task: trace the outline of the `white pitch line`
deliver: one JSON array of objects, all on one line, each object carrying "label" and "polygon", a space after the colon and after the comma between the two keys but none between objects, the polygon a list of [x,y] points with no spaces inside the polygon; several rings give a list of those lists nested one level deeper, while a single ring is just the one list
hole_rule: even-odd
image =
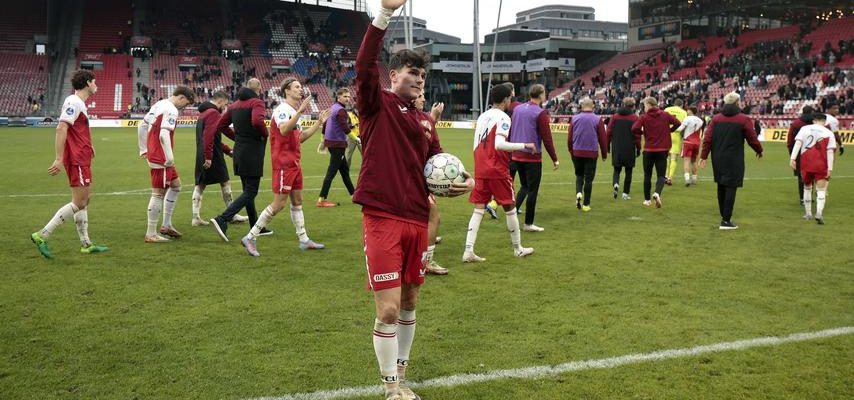
[{"label": "white pitch line", "polygon": [[[624,365],[697,356],[704,354],[728,351],[739,351],[753,348],[777,346],[788,343],[795,343],[854,334],[854,327],[848,326],[812,332],[798,333],[780,337],[762,337],[686,348],[663,350],[647,353],[630,354],[622,356],[582,361],[575,361],[562,364],[499,370],[476,374],[464,374],[435,378],[418,383],[410,383],[412,388],[451,387],[512,378],[534,380],[571,372],[596,369],[610,369]],[[378,395],[382,393],[381,385],[344,388],[333,390],[291,394],[277,397],[263,397],[250,400],[327,400]]]},{"label": "white pitch line", "polygon": [[[92,196],[118,196],[141,195],[148,195],[150,192],[150,188],[142,188],[123,191],[109,192],[93,192]],[[46,193],[24,194],[0,194],[0,198],[28,198],[51,197],[66,197],[70,195],[67,191],[63,193]],[[781,177],[743,178],[747,181],[767,181],[796,179],[792,176],[790,177]],[[575,185],[575,181],[567,181],[565,182],[549,182],[541,183],[541,186],[568,185]],[[613,182],[609,179],[600,179],[594,180],[594,183],[603,184],[610,184]],[[308,188],[303,189],[304,192],[320,192],[320,187]],[[833,176],[832,179],[847,179],[854,178],[854,176]],[[700,177],[699,181],[712,181],[713,177]],[[345,189],[338,187],[331,187],[330,191],[339,191]],[[265,193],[272,192],[272,190],[261,189],[258,193]],[[234,188],[235,191],[239,192],[240,188]],[[320,175],[315,178],[321,178]],[[307,179],[312,177],[303,177]],[[216,190],[215,187],[210,190]],[[642,181],[638,183],[642,185]]]}]

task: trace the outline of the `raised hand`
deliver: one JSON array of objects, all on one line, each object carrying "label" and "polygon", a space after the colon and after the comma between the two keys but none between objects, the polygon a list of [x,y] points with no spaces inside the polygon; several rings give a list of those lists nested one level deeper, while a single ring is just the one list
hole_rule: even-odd
[{"label": "raised hand", "polygon": [[381,4],[383,9],[384,8],[394,10],[396,10],[402,6],[406,3],[406,0],[382,0]]},{"label": "raised hand", "polygon": [[431,113],[437,113],[440,115],[442,114],[445,106],[444,103],[440,102],[433,104],[432,108]]},{"label": "raised hand", "polygon": [[312,98],[311,96],[307,96],[302,102],[299,107],[297,111],[297,114],[301,114],[310,106]]},{"label": "raised hand", "polygon": [[319,118],[319,123],[321,124],[325,123],[327,119],[331,116],[331,109],[326,109],[322,111],[321,111],[318,118]]}]

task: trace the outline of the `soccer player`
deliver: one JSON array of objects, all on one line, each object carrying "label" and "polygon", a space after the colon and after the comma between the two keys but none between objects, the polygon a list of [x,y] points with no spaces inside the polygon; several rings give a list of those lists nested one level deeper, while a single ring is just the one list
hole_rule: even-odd
[{"label": "soccer player", "polygon": [[801,128],[795,138],[793,152],[790,158],[790,166],[795,170],[797,166],[796,158],[800,157],[800,167],[804,185],[803,199],[806,212],[803,219],[812,219],[812,189],[814,183],[816,187],[816,207],[815,220],[820,225],[824,225],[823,212],[826,201],[826,194],[833,167],[834,152],[837,147],[836,139],[832,131],[826,128],[827,118],[823,113],[813,113],[813,124]]},{"label": "soccer player", "polygon": [[[228,223],[241,209],[245,208],[251,225],[255,225],[258,218],[255,202],[264,168],[264,160],[268,133],[265,121],[266,110],[264,102],[259,98],[261,91],[261,82],[256,77],[247,81],[246,87],[240,89],[238,96],[238,101],[231,105],[222,115],[217,124],[217,129],[221,131],[233,123],[235,135],[235,140],[233,156],[235,175],[240,176],[242,184],[242,194],[229,205],[221,214],[210,221],[212,226],[223,241],[228,241],[227,233]],[[272,234],[272,231],[264,230],[261,235]]]},{"label": "soccer player", "polygon": [[[226,207],[233,201],[232,192],[229,180],[228,170],[224,159],[225,155],[232,156],[232,149],[222,142],[222,133],[234,141],[234,132],[230,127],[226,127],[222,132],[217,129],[218,120],[229,103],[229,97],[225,92],[217,91],[211,98],[212,102],[203,102],[198,109],[200,114],[196,126],[196,148],[195,185],[192,197],[192,226],[202,226],[209,225],[209,222],[200,216],[204,191],[207,185],[216,183],[220,185],[223,200]],[[245,222],[249,218],[239,215],[235,215],[231,222]]]},{"label": "soccer player", "polygon": [[511,120],[505,112],[511,103],[511,92],[506,85],[495,85],[490,92],[491,109],[481,114],[477,121],[474,133],[473,147],[475,164],[475,188],[468,199],[475,207],[468,226],[464,253],[462,258],[463,262],[482,262],[486,259],[478,256],[473,252],[480,224],[484,215],[486,204],[494,198],[505,210],[507,228],[510,234],[514,255],[518,257],[524,257],[533,253],[535,249],[522,247],[520,229],[515,204],[512,179],[509,172],[509,152],[527,149],[536,150],[535,143],[507,143],[511,125]]},{"label": "soccer player", "polygon": [[685,186],[689,186],[692,184],[697,184],[697,177],[698,167],[697,163],[700,147],[703,122],[697,115],[697,108],[691,105],[687,111],[687,115],[677,130],[682,135],[683,141],[682,151],[681,155],[683,159]]},{"label": "soccer player", "polygon": [[812,123],[812,115],[814,111],[812,106],[803,106],[801,115],[795,120],[791,122],[787,135],[787,148],[790,156],[794,154],[796,158],[796,167],[794,173],[797,179],[798,187],[798,195],[800,199],[800,204],[804,205],[804,200],[803,196],[804,190],[804,184],[800,168],[800,155],[794,152],[794,146],[795,138],[800,129]]},{"label": "soccer player", "polygon": [[251,256],[259,257],[256,241],[262,230],[287,204],[289,199],[291,204],[290,211],[291,219],[296,229],[300,250],[323,249],[325,245],[312,241],[308,236],[305,226],[303,210],[303,182],[301,164],[301,144],[310,138],[319,130],[330,115],[330,110],[323,110],[314,125],[304,131],[300,130],[299,119],[311,103],[311,97],[303,98],[302,86],[296,78],[287,78],[282,83],[281,92],[285,100],[274,110],[270,126],[270,139],[274,201],[262,211],[256,223],[240,241]]},{"label": "soccer player", "polygon": [[536,83],[529,90],[530,101],[515,108],[512,114],[513,128],[510,134],[510,143],[536,143],[536,150],[525,149],[513,152],[511,156],[511,177],[515,177],[517,171],[519,174],[521,187],[516,199],[517,210],[527,198],[525,209],[525,224],[523,229],[528,232],[541,232],[545,229],[534,224],[536,205],[542,173],[542,146],[544,145],[553,162],[553,167],[556,171],[560,164],[555,151],[549,123],[550,121],[549,112],[543,108],[546,98],[545,86]]},{"label": "soccer player", "polygon": [[[428,222],[428,244],[427,251],[425,255],[427,264],[427,273],[438,275],[447,275],[449,270],[439,265],[434,258],[435,245],[440,241],[438,235],[441,216],[438,207],[435,196],[431,194],[429,199],[430,211]],[[444,103],[439,102],[434,104],[429,115],[433,128],[444,110]],[[421,92],[414,102],[416,109],[423,111],[426,101],[423,91]],[[438,141],[438,134],[435,136]]]},{"label": "soccer player", "polygon": [[607,139],[611,153],[613,171],[613,198],[617,199],[620,189],[619,182],[621,170],[625,168],[625,176],[622,196],[622,200],[630,200],[630,192],[632,180],[632,172],[635,165],[635,158],[640,155],[641,144],[639,137],[635,137],[631,131],[631,127],[638,118],[634,111],[635,101],[632,97],[625,97],[622,106],[610,119],[606,133]]},{"label": "soccer player", "polygon": [[827,107],[826,123],[826,127],[833,132],[838,148],[840,156],[844,154],[844,148],[841,136],[839,134],[839,122],[837,118],[836,118],[839,114],[839,104],[833,104]]},{"label": "soccer player", "polygon": [[348,88],[340,88],[337,92],[336,102],[331,107],[331,117],[327,122],[324,128],[324,143],[330,154],[330,158],[328,167],[316,206],[323,208],[334,207],[338,204],[327,200],[332,182],[336,175],[340,173],[343,182],[350,196],[355,192],[349,173],[349,165],[346,160],[345,153],[348,146],[347,138],[352,129],[346,109],[353,99]]},{"label": "soccer player", "polygon": [[[373,343],[387,400],[409,400],[418,398],[404,383],[416,326],[416,308],[420,285],[424,283],[425,266],[424,253],[428,245],[429,202],[423,168],[430,156],[442,151],[427,113],[416,109],[413,102],[423,90],[430,58],[421,53],[406,49],[396,52],[389,60],[389,76],[392,83],[391,91],[384,91],[380,83],[378,62],[384,35],[393,12],[404,4],[406,0],[382,0],[382,7],[366,32],[356,60],[356,82],[359,99],[357,106],[361,121],[360,134],[363,144],[363,162],[353,201],[362,206],[368,283],[374,294],[376,314],[373,330]],[[466,182],[450,186],[450,196],[458,196],[470,191],[475,186],[472,177],[465,173]]]},{"label": "soccer player", "polygon": [[567,143],[569,152],[572,158],[575,169],[576,183],[576,208],[588,213],[591,209],[590,204],[592,193],[592,185],[596,170],[596,165],[599,151],[601,151],[603,161],[607,159],[607,139],[604,125],[600,117],[593,112],[594,102],[588,96],[580,101],[581,111],[572,117],[568,130],[568,138]]},{"label": "soccer player", "polygon": [[[172,226],[172,216],[181,187],[181,182],[175,164],[173,148],[174,144],[174,132],[180,112],[188,105],[194,103],[195,97],[194,92],[186,86],[178,86],[168,99],[161,100],[154,104],[144,118],[145,124],[149,127],[145,143],[140,138],[140,151],[147,159],[150,169],[152,192],[147,209],[148,221],[147,229],[144,239],[146,243],[157,243],[168,242],[172,238],[178,239],[183,235]],[[163,221],[158,234],[156,227],[162,211]]]},{"label": "soccer player", "polygon": [[31,239],[42,256],[49,259],[53,258],[47,242],[54,230],[68,220],[74,219],[81,244],[80,252],[84,254],[99,253],[109,250],[106,246],[94,244],[90,239],[88,233],[88,213],[87,208],[90,198],[90,187],[92,183],[91,162],[95,155],[91,140],[87,108],[84,101],[97,92],[96,77],[90,70],[80,70],[73,73],[71,81],[75,93],[66,98],[62,107],[55,137],[55,160],[48,170],[49,175],[55,176],[64,168],[66,172],[71,190],[71,202],[61,207],[47,224],[41,230],[31,234]]},{"label": "soccer player", "polygon": [[[672,147],[670,132],[675,131],[681,123],[673,116],[659,109],[657,100],[653,97],[648,97],[642,100],[646,112],[632,125],[632,133],[640,140],[640,136],[644,136],[643,160],[644,176],[644,200],[643,205],[648,207],[655,203],[656,208],[662,208],[661,196],[665,183],[665,171],[668,154],[668,150]],[[657,178],[654,194],[650,195],[652,184],[652,171],[655,167]]]},{"label": "soccer player", "polygon": [[731,230],[738,229],[737,225],[732,222],[732,217],[737,188],[743,185],[745,165],[744,160],[744,142],[746,141],[754,150],[758,159],[762,159],[763,151],[762,144],[758,141],[753,122],[748,116],[742,113],[739,105],[740,97],[735,91],[724,96],[724,106],[721,113],[715,115],[706,130],[703,141],[700,167],[705,168],[707,157],[712,154],[714,179],[717,184],[718,203],[721,217],[720,230]]},{"label": "soccer player", "polygon": [[[669,157],[667,161],[667,171],[665,179],[665,183],[668,185],[672,185],[673,178],[675,174],[677,166],[677,160],[681,152],[682,140],[682,136],[681,132],[673,131],[671,134],[671,147],[669,153]],[[684,103],[681,99],[675,99],[672,106],[665,108],[664,111],[675,117],[680,123],[686,118],[687,114],[686,110],[682,108]]]}]

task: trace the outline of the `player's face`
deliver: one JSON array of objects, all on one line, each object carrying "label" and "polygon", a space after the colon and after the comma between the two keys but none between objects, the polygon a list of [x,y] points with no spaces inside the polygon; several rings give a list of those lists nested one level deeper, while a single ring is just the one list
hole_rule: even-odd
[{"label": "player's face", "polygon": [[418,68],[406,66],[398,70],[394,70],[390,71],[390,76],[392,83],[392,90],[397,94],[407,100],[414,101],[423,90],[424,84],[426,77],[426,70],[422,68]]},{"label": "player's face", "polygon": [[190,103],[190,101],[184,96],[182,95],[178,97],[178,101],[176,105],[176,109],[182,110],[187,107]]},{"label": "player's face", "polygon": [[88,84],[88,88],[90,95],[94,95],[97,91],[96,79],[95,81],[95,79],[92,80],[87,82]]},{"label": "player's face", "polygon": [[423,110],[426,102],[423,92],[418,95],[414,102],[417,110]]},{"label": "player's face", "polygon": [[294,100],[302,100],[303,96],[303,90],[300,82],[296,81],[289,86],[286,92],[287,98]]},{"label": "player's face", "polygon": [[337,100],[341,103],[346,106],[350,104],[352,100],[352,95],[348,92],[344,92],[342,95],[338,96]]}]

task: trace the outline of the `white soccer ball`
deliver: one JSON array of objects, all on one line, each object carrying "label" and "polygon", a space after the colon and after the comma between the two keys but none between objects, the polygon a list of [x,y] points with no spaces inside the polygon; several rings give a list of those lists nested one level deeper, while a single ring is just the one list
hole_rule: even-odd
[{"label": "white soccer ball", "polygon": [[449,153],[441,153],[435,155],[428,160],[424,168],[424,175],[429,191],[438,196],[447,196],[451,185],[454,183],[464,183],[466,178],[462,175],[465,169],[459,158]]}]

